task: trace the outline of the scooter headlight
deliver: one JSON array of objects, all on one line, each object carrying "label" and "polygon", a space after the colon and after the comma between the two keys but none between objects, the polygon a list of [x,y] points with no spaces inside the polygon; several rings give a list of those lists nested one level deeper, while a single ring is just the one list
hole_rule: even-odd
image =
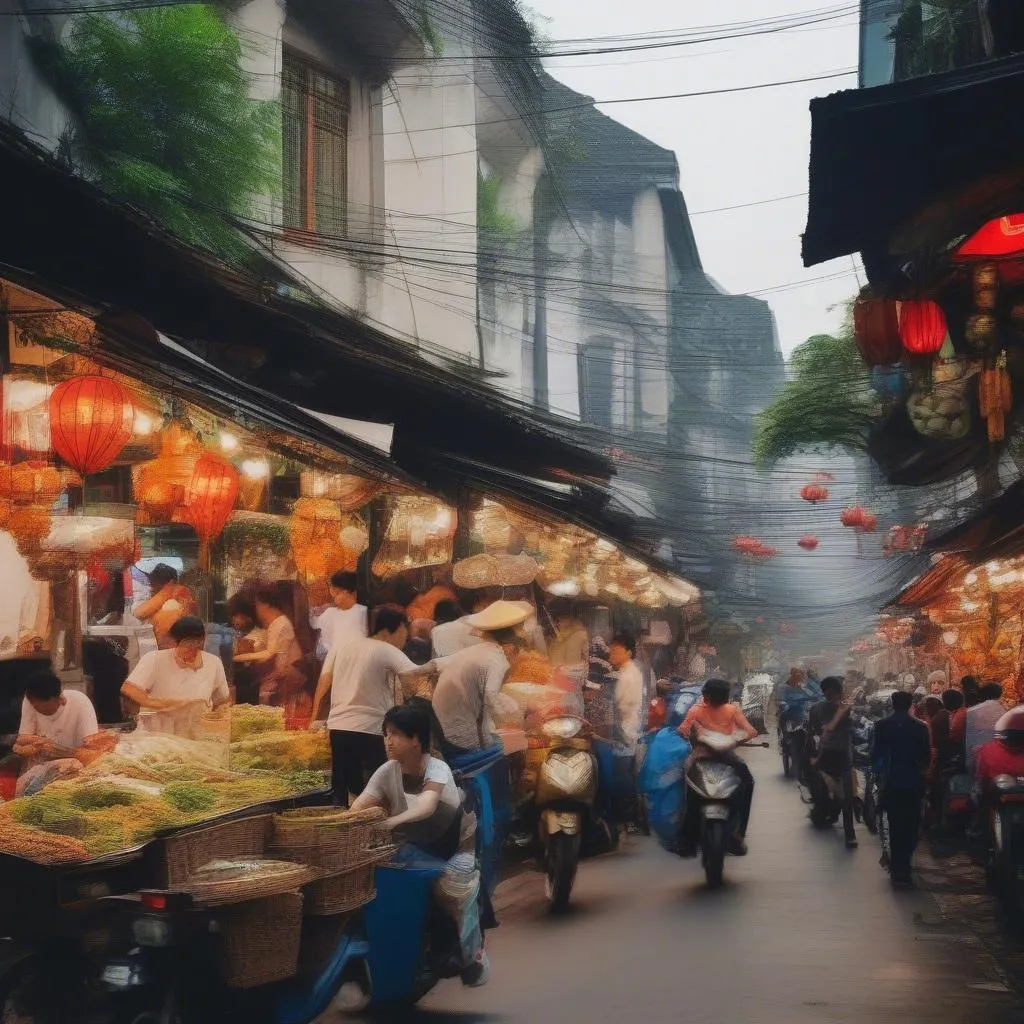
[{"label": "scooter headlight", "polygon": [[1004,773],[996,776],[993,780],[993,784],[997,789],[1002,790],[1024,787],[1024,781],[1010,774]]},{"label": "scooter headlight", "polygon": [[551,719],[543,723],[541,730],[544,735],[552,739],[568,740],[574,738],[582,731],[583,723],[579,718],[566,716]]}]

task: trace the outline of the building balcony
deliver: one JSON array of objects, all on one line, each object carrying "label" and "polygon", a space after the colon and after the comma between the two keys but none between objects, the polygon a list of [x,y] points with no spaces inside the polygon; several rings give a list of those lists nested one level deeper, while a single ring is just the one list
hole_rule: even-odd
[{"label": "building balcony", "polygon": [[860,86],[866,87],[885,85],[955,70],[1024,51],[1024,5],[1015,0],[861,0]]}]

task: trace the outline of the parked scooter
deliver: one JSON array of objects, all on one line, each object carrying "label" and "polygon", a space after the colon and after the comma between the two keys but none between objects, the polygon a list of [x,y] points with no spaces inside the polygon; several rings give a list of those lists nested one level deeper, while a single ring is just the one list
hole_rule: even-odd
[{"label": "parked scooter", "polygon": [[595,806],[598,788],[598,765],[593,743],[582,718],[570,715],[560,715],[546,719],[539,729],[547,745],[527,750],[527,765],[520,785],[534,794],[527,810],[539,841],[541,862],[545,873],[547,899],[553,909],[560,910],[568,906],[576,875],[584,834],[596,819]]},{"label": "parked scooter", "polygon": [[995,891],[1004,910],[1010,915],[1018,915],[1024,907],[1024,799],[1024,778],[1006,774],[995,777],[991,790],[986,799],[986,813],[989,841],[986,875],[989,883]]},{"label": "parked scooter", "polygon": [[778,731],[778,741],[785,778],[791,778],[804,779],[804,755],[807,741],[806,724],[804,720],[793,717],[786,717],[780,720]]},{"label": "parked scooter", "polygon": [[877,835],[879,830],[879,791],[874,772],[871,754],[873,724],[868,718],[858,717],[853,724],[853,765],[856,790],[854,797],[854,810],[856,819],[864,824],[870,834]]}]

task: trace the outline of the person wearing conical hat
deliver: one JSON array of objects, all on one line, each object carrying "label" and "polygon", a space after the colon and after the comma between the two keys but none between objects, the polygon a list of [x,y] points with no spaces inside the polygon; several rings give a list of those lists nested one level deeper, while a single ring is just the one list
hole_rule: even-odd
[{"label": "person wearing conical hat", "polygon": [[484,749],[496,743],[496,731],[490,706],[499,692],[511,667],[505,648],[516,643],[519,629],[533,615],[533,607],[527,602],[498,600],[477,614],[467,617],[466,622],[480,634],[481,642],[434,662],[439,674],[433,697],[434,711],[441,727],[451,755]]}]

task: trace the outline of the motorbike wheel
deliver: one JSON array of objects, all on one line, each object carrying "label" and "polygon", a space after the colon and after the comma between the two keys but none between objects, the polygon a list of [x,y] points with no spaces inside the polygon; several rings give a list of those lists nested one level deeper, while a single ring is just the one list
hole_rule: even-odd
[{"label": "motorbike wheel", "polygon": [[831,818],[827,810],[816,804],[812,804],[810,815],[811,824],[814,828],[823,829],[834,823]]},{"label": "motorbike wheel", "polygon": [[546,864],[546,896],[553,911],[564,911],[568,906],[579,860],[580,837],[559,832],[548,836]]},{"label": "motorbike wheel", "polygon": [[724,864],[727,842],[727,821],[706,821],[701,841],[703,864],[708,887],[713,889],[721,887],[723,882]]},{"label": "motorbike wheel", "polygon": [[51,986],[47,979],[48,973],[45,969],[40,957],[33,957],[17,964],[0,978],[0,1024],[57,1024],[62,1018],[62,1012],[53,999]]}]

